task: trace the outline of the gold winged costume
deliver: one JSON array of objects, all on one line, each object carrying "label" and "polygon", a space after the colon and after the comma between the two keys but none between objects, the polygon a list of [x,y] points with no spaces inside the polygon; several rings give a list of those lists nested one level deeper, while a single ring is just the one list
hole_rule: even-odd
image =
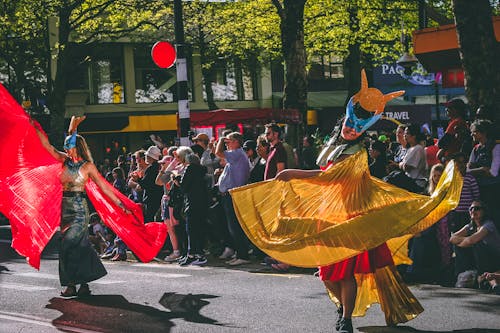
[{"label": "gold winged costume", "polygon": [[[416,194],[394,186],[370,175],[366,149],[361,149],[313,177],[286,181],[270,180],[241,187],[231,190],[234,208],[241,226],[248,237],[256,246],[273,258],[294,266],[305,267],[323,266],[342,261],[387,243],[395,264],[412,263],[407,256],[407,241],[414,235],[426,229],[443,217],[458,204],[463,180],[452,162],[447,165],[436,189],[431,196]],[[380,303],[388,324],[405,322],[415,317],[423,310],[418,302],[401,280],[393,266],[386,266],[367,274],[356,274],[358,289],[354,316],[362,316],[373,302]],[[367,88],[366,77],[362,74],[363,81],[361,95]],[[336,301],[335,295],[329,293],[332,300]],[[373,87],[369,89],[373,99]],[[365,102],[364,108],[369,110]]]}]

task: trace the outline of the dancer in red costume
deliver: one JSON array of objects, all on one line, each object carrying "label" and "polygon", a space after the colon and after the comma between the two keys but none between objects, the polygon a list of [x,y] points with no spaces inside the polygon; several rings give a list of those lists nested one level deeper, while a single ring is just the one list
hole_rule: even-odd
[{"label": "dancer in red costume", "polygon": [[[69,172],[65,165],[67,160],[84,158],[83,153],[76,154],[71,152],[71,144],[79,145],[83,139],[72,135],[67,138],[68,154],[56,151],[49,144],[45,134],[39,125],[30,118],[6,90],[0,84],[0,131],[3,135],[0,145],[0,157],[3,161],[0,167],[0,211],[9,219],[12,229],[12,246],[17,252],[26,257],[29,264],[38,269],[40,264],[40,254],[59,226],[61,218],[65,221],[62,211],[63,184],[67,185],[73,182],[80,193],[71,197],[84,197],[84,191],[94,206],[104,223],[120,236],[138,258],[145,262],[152,260],[161,248],[166,237],[166,226],[162,223],[152,223],[144,224],[141,208],[107,183],[99,173],[94,170],[95,166],[87,162],[85,166],[80,166],[77,175],[77,182],[69,181]],[[85,281],[60,281],[65,284],[86,283]],[[71,129],[76,131],[76,124],[74,119]],[[85,216],[85,212],[78,211],[78,217]],[[64,233],[66,226],[65,224],[61,226]],[[102,275],[102,271],[94,276]],[[67,294],[72,294],[72,289]]]}]

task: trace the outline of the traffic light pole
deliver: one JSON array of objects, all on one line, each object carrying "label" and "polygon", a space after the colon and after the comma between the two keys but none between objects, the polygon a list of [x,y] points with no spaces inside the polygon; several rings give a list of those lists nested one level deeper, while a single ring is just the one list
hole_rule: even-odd
[{"label": "traffic light pole", "polygon": [[187,71],[186,46],[184,39],[183,15],[182,4],[181,0],[174,0],[174,18],[175,40],[175,44],[177,56],[176,65],[177,82],[178,102],[178,111],[179,119],[178,134],[180,138],[180,145],[186,146],[190,146],[191,144],[189,137],[190,125],[190,112],[188,96]]}]

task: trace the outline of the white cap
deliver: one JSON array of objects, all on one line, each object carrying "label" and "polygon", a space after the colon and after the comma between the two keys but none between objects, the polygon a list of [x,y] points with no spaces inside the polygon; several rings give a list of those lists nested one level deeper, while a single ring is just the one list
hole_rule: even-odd
[{"label": "white cap", "polygon": [[161,157],[162,155],[160,149],[156,146],[150,146],[147,150],[145,154],[145,155],[150,157],[158,161]]}]

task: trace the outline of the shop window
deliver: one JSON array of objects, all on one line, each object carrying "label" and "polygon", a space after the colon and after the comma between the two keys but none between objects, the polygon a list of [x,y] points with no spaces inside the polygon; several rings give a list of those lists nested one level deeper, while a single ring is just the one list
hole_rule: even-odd
[{"label": "shop window", "polygon": [[344,78],[343,61],[344,60],[340,57],[332,54],[324,56],[313,56],[311,59],[311,64],[308,75],[310,79],[340,79]]},{"label": "shop window", "polygon": [[[136,103],[170,103],[177,102],[177,78],[175,65],[168,69],[162,69],[155,65],[153,61],[150,53],[152,45],[137,45],[134,49],[135,83],[136,88],[135,93],[135,97]],[[188,71],[188,94],[189,100],[192,100],[191,77],[191,63],[189,58],[187,63]]]},{"label": "shop window", "polygon": [[94,48],[91,55],[87,59],[89,64],[90,104],[119,104],[125,102],[124,95],[123,57],[123,54],[121,45],[101,45]]},{"label": "shop window", "polygon": [[[211,84],[215,101],[225,101],[248,100],[254,100],[257,98],[256,87],[256,74],[248,70],[243,68],[236,63],[219,63],[215,68],[214,80]],[[206,93],[205,90],[203,91],[205,100],[206,100]]]}]

